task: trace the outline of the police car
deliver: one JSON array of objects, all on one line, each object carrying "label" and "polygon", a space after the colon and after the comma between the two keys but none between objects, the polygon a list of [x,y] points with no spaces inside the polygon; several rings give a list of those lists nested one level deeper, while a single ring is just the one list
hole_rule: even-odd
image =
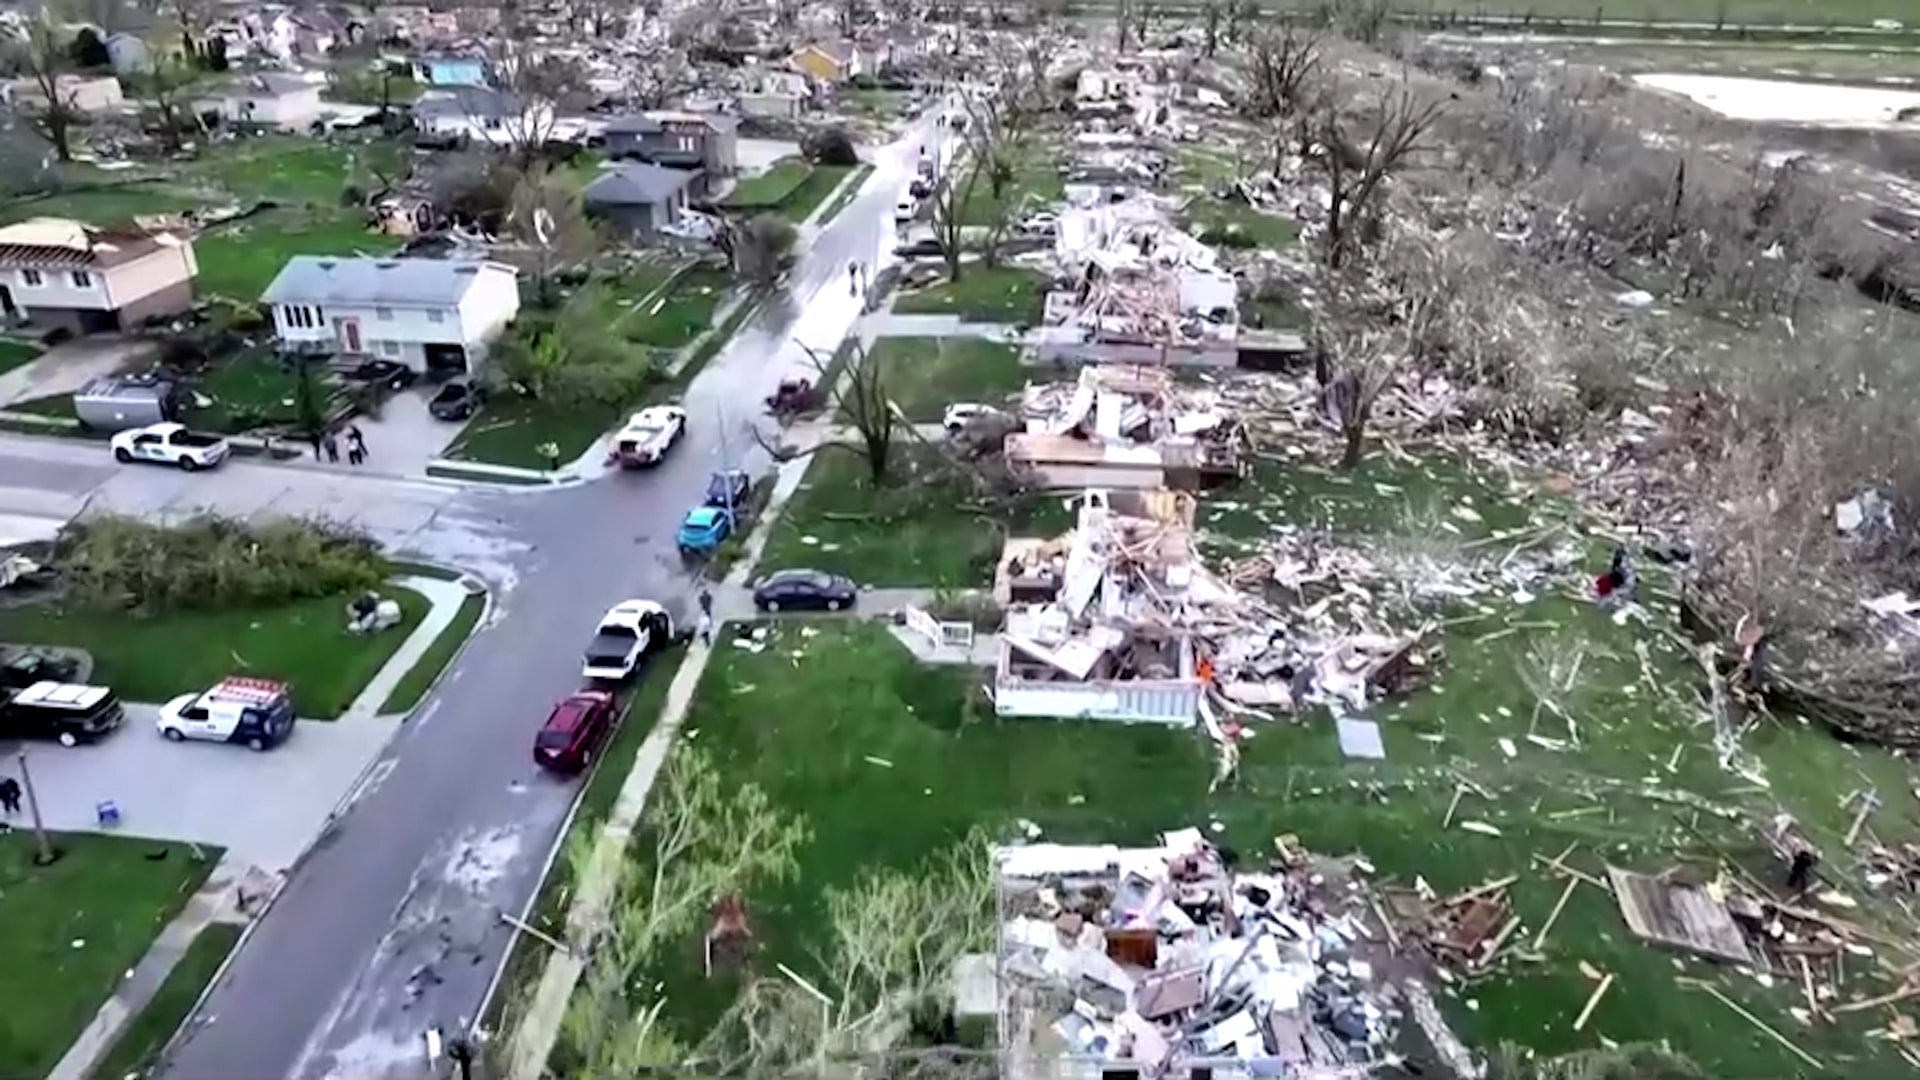
[{"label": "police car", "polygon": [[229,677],[203,693],[183,695],[164,704],[156,724],[161,734],[174,742],[192,739],[241,743],[259,752],[280,744],[292,732],[294,715],[285,683],[259,678]]}]

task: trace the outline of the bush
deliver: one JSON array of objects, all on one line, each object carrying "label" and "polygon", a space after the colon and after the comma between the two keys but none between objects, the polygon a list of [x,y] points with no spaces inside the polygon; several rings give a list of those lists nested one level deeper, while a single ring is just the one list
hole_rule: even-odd
[{"label": "bush", "polygon": [[810,134],[803,144],[803,156],[816,165],[855,166],[860,163],[856,146],[850,134],[843,128],[833,127]]},{"label": "bush", "polygon": [[385,577],[386,563],[371,540],[358,532],[328,523],[287,519],[261,525],[206,514],[173,526],[160,526],[117,515],[104,515],[72,523],[61,534],[53,564],[72,602],[82,607],[147,615],[170,610],[225,609],[275,605],[303,599],[343,594],[374,587]]}]

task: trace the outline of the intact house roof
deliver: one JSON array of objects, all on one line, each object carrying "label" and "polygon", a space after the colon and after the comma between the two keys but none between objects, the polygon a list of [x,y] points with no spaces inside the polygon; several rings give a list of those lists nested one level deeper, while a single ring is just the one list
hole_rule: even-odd
[{"label": "intact house roof", "polygon": [[634,162],[614,166],[605,170],[583,190],[582,199],[588,205],[614,206],[625,205],[655,205],[665,201],[689,185],[698,174],[698,170],[672,169],[645,163]]},{"label": "intact house roof", "polygon": [[93,266],[110,267],[131,261],[165,247],[179,247],[187,242],[182,238],[163,231],[151,232],[132,227],[104,229],[65,219],[39,218],[0,228],[0,264],[58,269]]},{"label": "intact house roof", "polygon": [[725,134],[735,132],[739,125],[738,118],[721,114],[688,112],[656,112],[625,114],[608,121],[604,130],[609,134],[629,134],[642,135],[662,132],[668,122],[691,123],[701,123],[714,133]]},{"label": "intact house roof", "polygon": [[514,268],[503,263],[410,258],[343,257],[302,255],[290,259],[259,299],[265,303],[311,303],[341,305],[385,304],[440,307],[458,305],[483,272],[516,275]]}]

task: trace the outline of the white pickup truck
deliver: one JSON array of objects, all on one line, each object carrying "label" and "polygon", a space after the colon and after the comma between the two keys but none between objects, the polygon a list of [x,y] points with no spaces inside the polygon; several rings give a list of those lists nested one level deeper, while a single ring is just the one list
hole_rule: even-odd
[{"label": "white pickup truck", "polygon": [[670,645],[672,637],[671,619],[664,607],[654,602],[634,599],[615,604],[603,617],[585,653],[582,674],[588,679],[618,682],[628,679],[640,668],[648,654]]},{"label": "white pickup truck", "polygon": [[123,463],[141,461],[175,465],[184,470],[190,471],[215,467],[230,455],[231,448],[227,440],[219,436],[189,431],[183,424],[168,422],[119,432],[112,437],[110,445],[115,459]]}]

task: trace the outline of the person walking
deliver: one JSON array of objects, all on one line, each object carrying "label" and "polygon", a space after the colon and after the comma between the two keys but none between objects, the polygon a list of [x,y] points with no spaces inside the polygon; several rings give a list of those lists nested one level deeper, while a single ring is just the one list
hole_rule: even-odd
[{"label": "person walking", "polygon": [[0,778],[0,807],[8,817],[19,813],[21,806],[22,790],[18,780],[10,777]]},{"label": "person walking", "polygon": [[329,432],[323,438],[323,445],[328,463],[338,465],[340,458],[338,443],[333,434]]},{"label": "person walking", "polygon": [[309,432],[309,439],[314,459],[317,464],[322,458],[323,451],[322,434],[317,428]]},{"label": "person walking", "polygon": [[701,613],[710,618],[713,611],[713,598],[709,589],[703,586],[698,594],[698,603]]},{"label": "person walking", "polygon": [[346,430],[347,438],[350,445],[350,450],[356,459],[353,463],[358,464],[366,459],[366,449],[363,435],[357,425],[349,424]]}]

